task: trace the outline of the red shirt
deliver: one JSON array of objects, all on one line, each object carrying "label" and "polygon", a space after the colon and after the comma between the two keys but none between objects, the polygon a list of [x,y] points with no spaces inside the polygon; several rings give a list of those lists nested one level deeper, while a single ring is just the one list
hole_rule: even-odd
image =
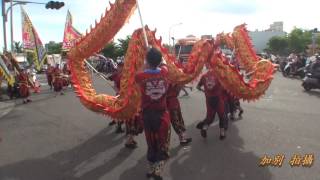
[{"label": "red shirt", "polygon": [[212,72],[208,71],[208,72],[204,74],[201,78],[199,84],[198,82],[198,87],[204,86],[205,95],[206,97],[219,96],[223,95],[223,89],[217,78],[216,78]]},{"label": "red shirt", "polygon": [[59,69],[61,68],[55,67],[53,70],[53,75],[56,76],[60,76],[62,73],[63,72]]},{"label": "red shirt", "polygon": [[178,109],[180,108],[180,104],[178,98],[178,96],[180,92],[182,87],[178,85],[176,85],[170,84],[168,89],[167,98],[167,106],[169,110],[174,109]]},{"label": "red shirt", "polygon": [[67,64],[65,64],[63,68],[63,73],[67,75],[70,75],[71,73],[71,72]]},{"label": "red shirt", "polygon": [[116,72],[112,74],[109,78],[110,80],[114,82],[114,86],[116,87],[119,92],[120,90],[120,86],[121,78],[121,74],[118,72]]},{"label": "red shirt", "polygon": [[19,82],[27,85],[28,83],[28,74],[23,72],[21,72],[18,77]]},{"label": "red shirt", "polygon": [[49,66],[46,72],[47,75],[52,75],[52,74],[54,70],[54,68],[50,66]]},{"label": "red shirt", "polygon": [[139,84],[142,96],[142,101],[141,103],[142,109],[163,110],[166,110],[167,108],[166,100],[168,87],[167,70],[164,68],[160,69],[152,70],[148,69],[146,70],[137,74],[135,78],[137,83]]}]

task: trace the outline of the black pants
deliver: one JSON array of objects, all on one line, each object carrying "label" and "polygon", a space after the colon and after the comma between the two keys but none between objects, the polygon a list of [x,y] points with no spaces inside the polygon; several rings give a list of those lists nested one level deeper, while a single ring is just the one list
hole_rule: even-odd
[{"label": "black pants", "polygon": [[208,125],[209,125],[214,121],[216,113],[218,113],[219,119],[219,127],[222,128],[228,128],[228,119],[225,112],[225,103],[222,97],[217,96],[213,96],[211,97],[206,97],[207,115],[206,119],[203,122]]}]

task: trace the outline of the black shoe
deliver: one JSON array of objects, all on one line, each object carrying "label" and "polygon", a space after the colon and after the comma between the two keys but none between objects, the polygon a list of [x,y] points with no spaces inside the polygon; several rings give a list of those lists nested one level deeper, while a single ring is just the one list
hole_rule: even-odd
[{"label": "black shoe", "polygon": [[239,118],[242,118],[243,110],[240,110],[239,114],[238,115]]},{"label": "black shoe", "polygon": [[153,175],[154,180],[163,180],[163,178],[161,176],[157,175]]},{"label": "black shoe", "polygon": [[115,132],[115,133],[119,134],[120,133],[124,133],[124,131],[121,127],[117,127],[117,128]]},{"label": "black shoe", "polygon": [[116,124],[116,122],[115,121],[111,121],[109,124],[109,126],[112,126]]},{"label": "black shoe", "polygon": [[207,136],[207,131],[203,129],[201,129],[201,136],[204,138],[208,137]]},{"label": "black shoe", "polygon": [[202,120],[201,122],[199,122],[196,126],[196,128],[201,130],[202,129],[204,124]]},{"label": "black shoe", "polygon": [[153,173],[148,172],[146,175],[147,178],[153,178],[155,180],[163,180],[163,178],[161,176],[157,175],[156,175],[152,172]]},{"label": "black shoe", "polygon": [[133,142],[131,143],[126,143],[125,146],[126,148],[133,149],[137,148],[137,144]]},{"label": "black shoe", "polygon": [[137,142],[134,140],[131,142],[136,145],[137,145]]},{"label": "black shoe", "polygon": [[192,138],[187,138],[185,139],[181,141],[180,140],[180,145],[183,146],[189,145],[192,141]]},{"label": "black shoe", "polygon": [[226,137],[226,135],[220,135],[219,139],[222,140],[224,140]]},{"label": "black shoe", "polygon": [[153,173],[148,172],[147,174],[146,172],[146,177],[149,178],[153,177]]}]

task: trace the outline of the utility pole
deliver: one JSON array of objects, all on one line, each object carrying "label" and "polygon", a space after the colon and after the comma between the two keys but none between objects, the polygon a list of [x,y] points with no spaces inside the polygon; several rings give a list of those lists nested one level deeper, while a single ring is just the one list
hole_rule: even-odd
[{"label": "utility pole", "polygon": [[[11,30],[11,49],[12,53],[14,51],[13,34],[13,6],[17,5],[34,4],[39,4],[46,5],[45,7],[48,9],[59,9],[65,5],[64,2],[54,1],[50,1],[46,3],[37,2],[29,1],[11,0],[1,0],[2,6],[3,27],[4,48],[4,51],[7,51],[7,41],[6,32],[7,34],[6,27],[6,23],[8,18],[8,14],[11,9],[10,15],[11,17],[11,24],[10,22]],[[10,6],[6,10],[5,4],[7,3],[5,2],[10,2]]]},{"label": "utility pole", "polygon": [[2,0],[2,9],[3,25],[3,31],[4,47],[4,51],[7,51],[7,46],[6,31],[6,13],[5,2],[6,1]]}]

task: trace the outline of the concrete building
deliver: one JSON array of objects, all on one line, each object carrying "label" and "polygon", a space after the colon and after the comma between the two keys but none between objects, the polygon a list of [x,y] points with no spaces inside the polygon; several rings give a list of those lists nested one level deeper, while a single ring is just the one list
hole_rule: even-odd
[{"label": "concrete building", "polygon": [[272,31],[283,32],[283,22],[281,21],[277,21],[279,22],[273,22],[275,23],[271,24],[269,29],[268,30],[268,31]]},{"label": "concrete building", "polygon": [[261,53],[267,48],[267,44],[270,39],[275,36],[285,36],[286,34],[285,32],[275,31],[255,31],[253,32],[249,32],[249,35],[252,41],[254,47],[257,53]]},{"label": "concrete building", "polygon": [[202,41],[204,39],[213,39],[213,36],[211,35],[202,35],[201,37]]},{"label": "concrete building", "polygon": [[267,44],[270,39],[275,36],[286,36],[286,32],[283,31],[283,22],[279,21],[280,22],[274,22],[274,23],[270,25],[269,29],[262,31],[257,31],[259,30],[249,32],[249,35],[252,41],[254,47],[257,53],[261,53],[267,48]]}]

